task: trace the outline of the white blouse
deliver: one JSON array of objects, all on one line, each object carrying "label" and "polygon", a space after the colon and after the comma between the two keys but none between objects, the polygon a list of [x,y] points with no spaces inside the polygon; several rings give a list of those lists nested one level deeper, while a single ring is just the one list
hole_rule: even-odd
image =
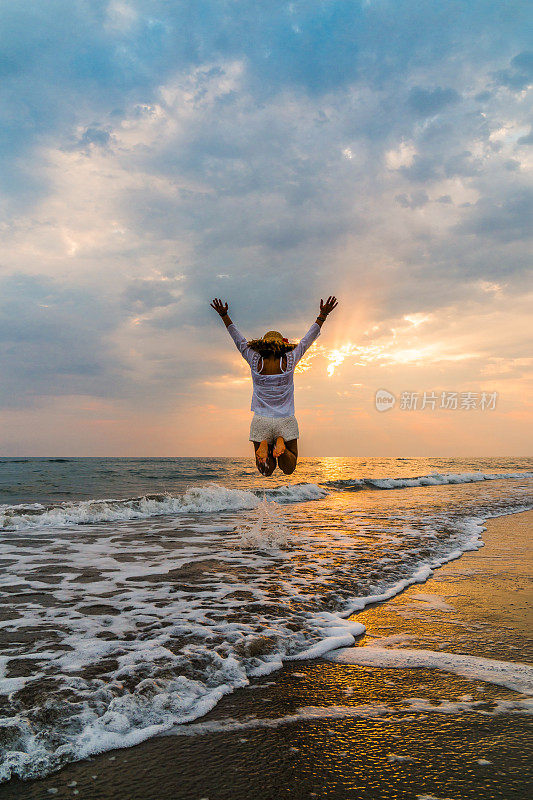
[{"label": "white blouse", "polygon": [[286,362],[286,370],[280,374],[270,375],[262,375],[258,370],[261,357],[259,353],[251,348],[244,337],[233,323],[226,328],[241,354],[250,366],[253,383],[253,391],[251,405],[251,410],[261,416],[276,417],[294,416],[294,370],[297,364],[307,350],[320,334],[321,330],[320,326],[315,322],[293,350],[285,354]]}]

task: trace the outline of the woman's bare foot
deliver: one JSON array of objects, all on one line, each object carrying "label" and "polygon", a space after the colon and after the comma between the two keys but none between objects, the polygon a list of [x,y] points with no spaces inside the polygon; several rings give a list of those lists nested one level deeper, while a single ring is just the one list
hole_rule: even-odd
[{"label": "woman's bare foot", "polygon": [[285,442],[282,436],[278,436],[273,451],[274,458],[277,458],[282,455],[285,451]]},{"label": "woman's bare foot", "polygon": [[261,464],[265,464],[268,456],[268,440],[263,440],[260,444],[256,451],[256,455],[257,459]]}]

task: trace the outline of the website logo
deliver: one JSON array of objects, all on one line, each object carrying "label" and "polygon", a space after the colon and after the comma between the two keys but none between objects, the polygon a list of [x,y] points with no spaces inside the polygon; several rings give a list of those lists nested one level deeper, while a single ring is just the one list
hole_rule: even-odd
[{"label": "website logo", "polygon": [[380,389],[376,391],[375,398],[375,406],[377,411],[382,412],[392,409],[395,405],[396,399],[394,395],[388,391],[384,389]]}]

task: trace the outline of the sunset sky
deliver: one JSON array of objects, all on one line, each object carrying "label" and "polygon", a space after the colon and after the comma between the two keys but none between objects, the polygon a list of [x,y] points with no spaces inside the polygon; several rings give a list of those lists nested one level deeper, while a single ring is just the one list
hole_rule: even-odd
[{"label": "sunset sky", "polygon": [[[209,302],[216,296],[228,301],[233,321],[249,339],[274,328],[298,340],[318,314],[320,298],[334,293],[340,301],[295,378],[301,455],[322,456],[529,455],[532,443],[531,248],[531,94],[533,53],[527,50],[532,8],[527,2],[385,0],[130,2],[20,1],[1,4],[1,78],[0,447],[1,455],[248,455],[251,387],[248,369]],[[401,392],[436,393],[436,408],[402,409]],[[393,410],[377,412],[373,397],[382,388],[399,398]],[[441,393],[458,393],[459,408],[439,409]],[[495,409],[480,409],[481,393],[498,393]],[[477,408],[461,408],[461,395],[474,392]]]}]

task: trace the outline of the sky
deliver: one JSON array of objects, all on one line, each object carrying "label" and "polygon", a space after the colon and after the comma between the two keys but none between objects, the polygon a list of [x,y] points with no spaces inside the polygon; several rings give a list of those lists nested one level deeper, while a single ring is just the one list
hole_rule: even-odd
[{"label": "sky", "polygon": [[[251,391],[250,372],[209,303],[216,296],[228,301],[232,319],[248,339],[275,328],[296,342],[316,319],[320,299],[334,293],[340,301],[295,375],[300,454],[306,456],[521,456],[532,452],[531,263],[532,160],[530,4],[525,2],[432,0],[310,0],[299,2],[229,0],[143,1],[20,0],[0,5],[0,205],[0,451],[1,455],[142,456],[247,456]],[[379,412],[374,401],[378,389],[394,395],[394,407]]]}]

